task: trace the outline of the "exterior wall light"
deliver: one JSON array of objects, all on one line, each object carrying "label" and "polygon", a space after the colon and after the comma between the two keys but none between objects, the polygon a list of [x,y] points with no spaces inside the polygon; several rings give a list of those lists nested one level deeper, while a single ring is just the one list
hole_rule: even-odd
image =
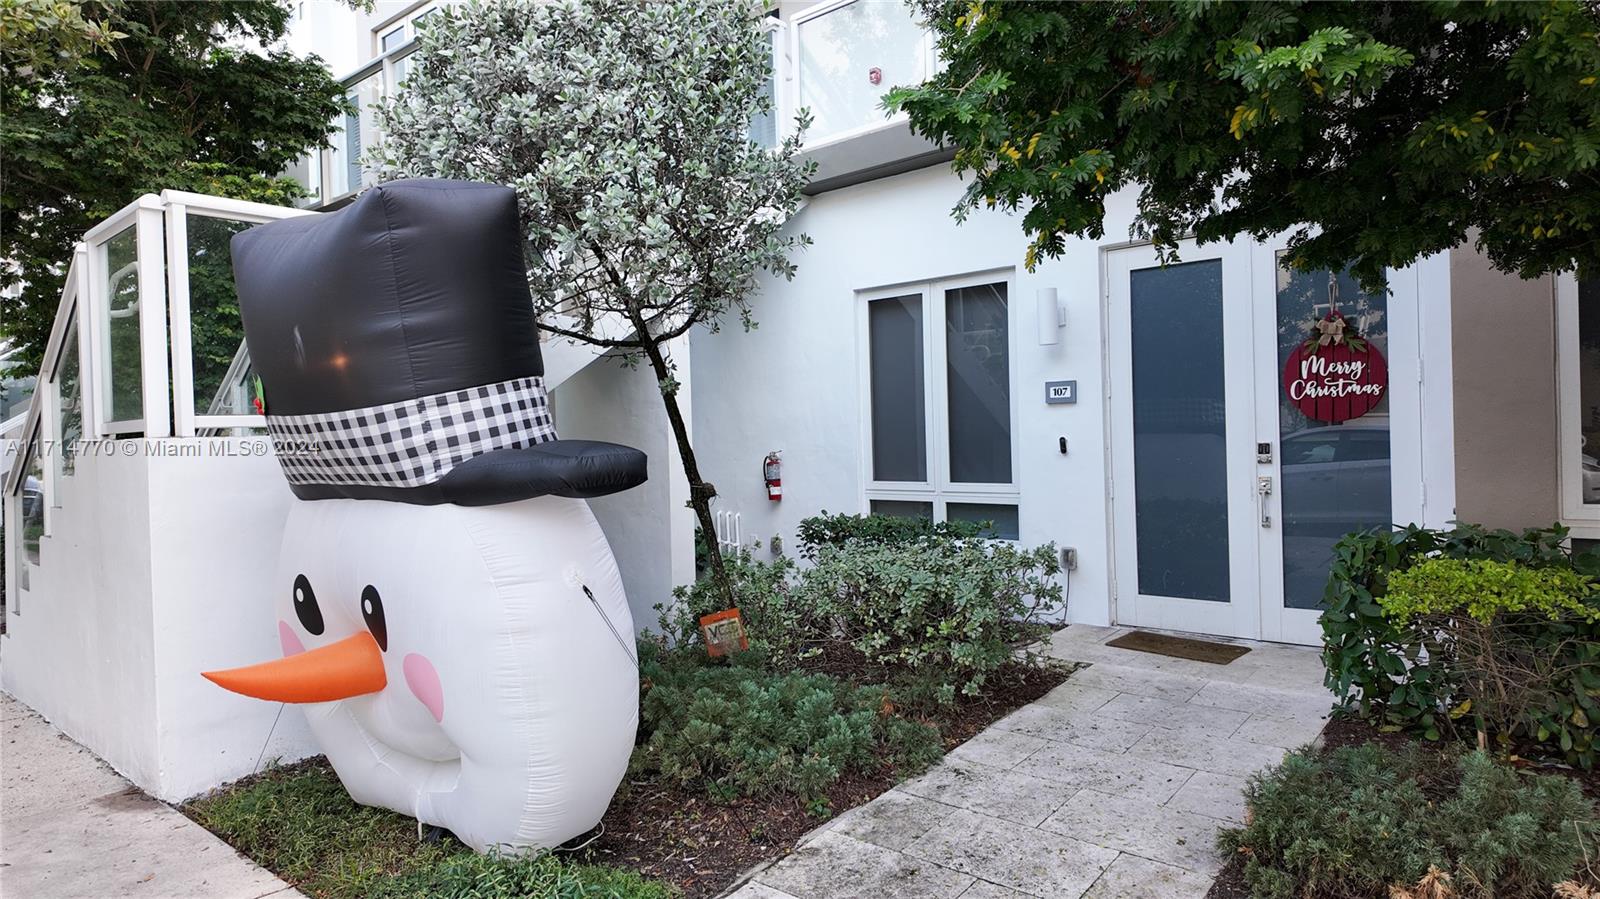
[{"label": "exterior wall light", "polygon": [[1058,300],[1058,292],[1056,288],[1041,288],[1036,291],[1037,301],[1038,338],[1040,346],[1053,346],[1060,342],[1060,330],[1066,326],[1066,318],[1065,309]]}]

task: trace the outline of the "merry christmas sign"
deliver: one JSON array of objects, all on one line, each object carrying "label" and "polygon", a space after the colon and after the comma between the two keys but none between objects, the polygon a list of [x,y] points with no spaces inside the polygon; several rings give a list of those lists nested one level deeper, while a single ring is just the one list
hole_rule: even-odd
[{"label": "merry christmas sign", "polygon": [[1315,421],[1338,423],[1362,416],[1376,407],[1387,390],[1387,364],[1381,352],[1361,335],[1337,310],[1313,324],[1310,336],[1290,353],[1282,373],[1285,395],[1304,415]]}]

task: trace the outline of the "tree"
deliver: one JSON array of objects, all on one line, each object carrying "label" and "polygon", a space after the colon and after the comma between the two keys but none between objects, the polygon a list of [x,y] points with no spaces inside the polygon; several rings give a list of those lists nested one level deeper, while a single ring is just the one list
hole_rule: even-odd
[{"label": "tree", "polygon": [[[517,191],[527,242],[529,283],[540,325],[549,333],[647,360],[657,380],[690,488],[691,504],[704,535],[716,532],[709,507],[716,490],[701,477],[677,399],[679,387],[667,343],[700,325],[714,330],[732,313],[748,328],[756,326],[746,301],[759,271],[792,278],[791,250],[810,242],[782,228],[799,206],[812,166],[798,157],[798,135],[769,150],[749,138],[751,119],[772,110],[764,84],[771,69],[770,49],[754,4],[716,0],[515,0],[493,3],[469,2],[429,21],[403,91],[379,117],[387,133],[381,169],[385,176],[442,176],[508,184]],[[732,606],[734,596],[715,542],[707,539],[709,568],[720,595]]]},{"label": "tree", "polygon": [[947,67],[924,85],[892,91],[886,104],[907,111],[914,130],[956,148],[955,169],[974,177],[957,210],[958,217],[981,203],[1026,211],[1027,264],[1061,253],[1067,236],[1102,238],[1105,197],[1125,185],[1139,184],[1139,231],[1166,249],[1191,232],[1201,242],[1247,233],[1258,239],[1288,231],[1292,263],[1300,269],[1352,269],[1368,288],[1382,283],[1382,270],[1455,246],[1472,234],[1497,267],[1529,276],[1600,264],[1600,7],[1592,0],[1553,0],[1537,3],[1151,3],[1140,0],[1095,4],[920,0]]},{"label": "tree", "polygon": [[[334,116],[346,108],[342,89],[319,61],[265,48],[285,35],[290,10],[275,0],[241,0],[229,3],[0,0],[0,57],[7,75],[0,89],[1,194],[0,289],[21,286],[21,292],[0,291],[0,339],[19,346],[24,364],[37,367],[56,311],[72,244],[91,226],[143,193],[175,188],[285,204],[302,194],[291,180],[278,177],[288,163],[324,141]],[[235,346],[198,349],[232,355]]]}]

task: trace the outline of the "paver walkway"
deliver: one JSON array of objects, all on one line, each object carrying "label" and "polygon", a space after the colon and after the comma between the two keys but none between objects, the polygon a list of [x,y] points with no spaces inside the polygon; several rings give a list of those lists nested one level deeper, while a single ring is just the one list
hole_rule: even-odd
[{"label": "paver walkway", "polygon": [[1250,642],[1251,652],[1225,666],[1123,650],[1103,644],[1127,629],[1079,626],[1055,633],[1048,652],[1056,657],[1091,663],[1050,694],[1010,715],[952,752],[938,767],[819,828],[796,851],[732,894],[733,899],[996,899],[1025,896],[1070,899],[1202,899],[1223,861],[1213,846],[1216,832],[1241,818],[1244,777],[1318,736],[1331,702],[1316,649]]},{"label": "paver walkway", "polygon": [[139,897],[143,899],[260,899],[293,899],[301,894],[170,807],[147,796],[25,706],[8,696],[0,696],[0,896],[51,899]]}]

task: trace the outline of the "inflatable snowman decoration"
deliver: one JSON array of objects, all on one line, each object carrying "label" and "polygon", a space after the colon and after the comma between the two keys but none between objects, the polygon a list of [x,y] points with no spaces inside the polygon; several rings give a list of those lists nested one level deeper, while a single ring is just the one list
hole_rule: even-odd
[{"label": "inflatable snowman decoration", "polygon": [[311,728],[343,784],[358,802],[392,809],[448,829],[478,851],[554,846],[597,825],[625,771],[635,737],[638,691],[632,620],[612,553],[584,499],[627,489],[646,480],[644,454],[624,446],[556,438],[548,405],[512,190],[467,182],[418,180],[376,186],[340,212],[268,223],[236,235],[231,248],[247,343],[284,473],[295,495],[275,581],[283,659],[204,675],[227,689],[266,700],[302,703]]}]

